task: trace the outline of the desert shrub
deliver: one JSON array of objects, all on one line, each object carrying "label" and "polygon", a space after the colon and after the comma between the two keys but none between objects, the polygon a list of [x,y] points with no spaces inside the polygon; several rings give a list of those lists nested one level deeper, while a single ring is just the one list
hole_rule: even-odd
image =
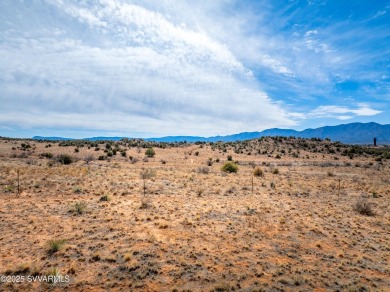
[{"label": "desert shrub", "polygon": [[79,202],[75,203],[72,207],[70,211],[74,213],[79,214],[79,215],[84,213],[87,206],[85,202]]},{"label": "desert shrub", "polygon": [[355,211],[362,215],[370,216],[374,216],[374,212],[372,208],[372,204],[365,200],[360,200],[355,203],[354,208]]},{"label": "desert shrub", "polygon": [[238,166],[234,163],[229,161],[227,162],[223,165],[221,169],[223,172],[236,173],[238,170]]},{"label": "desert shrub", "polygon": [[104,195],[100,198],[100,201],[109,201],[110,199],[110,197],[106,194]]},{"label": "desert shrub", "polygon": [[78,153],[79,152],[79,148],[75,148],[74,151],[76,153]]},{"label": "desert shrub", "polygon": [[88,164],[96,158],[91,154],[89,154],[84,157],[84,161]]},{"label": "desert shrub", "polygon": [[263,175],[263,170],[260,168],[258,167],[254,170],[253,175],[259,177],[263,177],[264,173]]},{"label": "desert shrub", "polygon": [[153,148],[148,148],[145,153],[146,156],[149,157],[153,157],[155,156],[155,152]]},{"label": "desert shrub", "polygon": [[199,166],[201,167],[198,167],[197,171],[198,173],[207,174],[209,173],[209,168],[204,166]]},{"label": "desert shrub", "polygon": [[40,156],[46,158],[50,158],[48,159],[53,158],[53,154],[48,152],[44,153],[41,153]]},{"label": "desert shrub", "polygon": [[80,188],[82,187],[76,186],[74,189],[74,193],[79,194],[83,192],[84,191]]},{"label": "desert shrub", "polygon": [[61,239],[55,239],[53,240],[49,240],[48,243],[47,242],[49,248],[48,251],[49,254],[53,254],[61,249],[65,245],[66,241],[67,240]]},{"label": "desert shrub", "polygon": [[72,157],[70,155],[66,154],[59,154],[61,155],[57,155],[55,160],[59,163],[66,165],[68,165],[72,163],[73,161]]},{"label": "desert shrub", "polygon": [[139,208],[142,209],[147,209],[152,207],[151,203],[147,200],[146,199],[142,199],[141,202],[141,204]]},{"label": "desert shrub", "polygon": [[98,157],[98,160],[102,161],[106,159],[106,156],[102,155]]},{"label": "desert shrub", "polygon": [[208,161],[206,162],[207,166],[212,166],[213,164],[212,158],[208,159],[210,160],[206,160]]},{"label": "desert shrub", "polygon": [[134,163],[138,162],[138,158],[136,157],[131,156],[129,157],[131,165],[132,164],[136,164]]},{"label": "desert shrub", "polygon": [[228,161],[232,161],[233,159],[231,155],[228,155],[227,158]]},{"label": "desert shrub", "polygon": [[279,174],[279,169],[278,168],[274,168],[272,171],[273,174]]}]

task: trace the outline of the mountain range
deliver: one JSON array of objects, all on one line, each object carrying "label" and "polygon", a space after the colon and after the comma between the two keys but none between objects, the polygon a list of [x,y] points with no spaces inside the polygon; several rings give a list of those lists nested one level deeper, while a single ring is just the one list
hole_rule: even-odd
[{"label": "mountain range", "polygon": [[[289,137],[291,136],[305,138],[319,138],[323,139],[328,138],[334,141],[339,141],[348,144],[372,144],[375,137],[378,144],[390,144],[390,124],[384,125],[372,122],[369,123],[353,123],[334,126],[328,126],[312,129],[306,129],[302,131],[298,131],[291,129],[283,129],[275,128],[269,129],[259,132],[245,132],[231,135],[223,136],[202,137],[198,136],[169,136],[157,138],[145,138],[143,140],[159,142],[214,142],[221,141],[226,142],[247,140],[259,138],[267,136],[280,136]],[[93,137],[89,138],[84,138],[84,140],[96,141],[99,140],[107,140],[116,141],[127,137]],[[72,140],[72,138],[34,136],[33,139],[40,140]]]}]

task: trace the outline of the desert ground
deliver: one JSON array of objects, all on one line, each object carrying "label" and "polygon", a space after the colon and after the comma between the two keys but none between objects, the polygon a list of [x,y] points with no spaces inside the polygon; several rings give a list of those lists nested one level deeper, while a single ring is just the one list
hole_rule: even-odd
[{"label": "desert ground", "polygon": [[[0,291],[390,291],[390,148],[350,146],[328,140],[284,138],[278,137],[231,143],[168,144],[129,140],[116,142],[58,141],[38,141],[0,138],[0,275],[6,276],[0,284]],[[69,281],[61,283],[39,282],[13,282],[8,279],[30,275],[68,275]],[[222,166],[229,160],[238,167],[237,172],[222,171]],[[145,156],[148,147],[153,147],[155,155]]]}]

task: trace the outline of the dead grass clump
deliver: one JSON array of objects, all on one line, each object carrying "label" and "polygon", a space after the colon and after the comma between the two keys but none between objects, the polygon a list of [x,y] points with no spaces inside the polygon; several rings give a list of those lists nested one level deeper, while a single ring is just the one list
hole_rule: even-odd
[{"label": "dead grass clump", "polygon": [[258,167],[254,170],[253,175],[259,177],[263,177],[264,174],[262,169]]},{"label": "dead grass clump", "polygon": [[140,160],[136,157],[130,156],[129,159],[131,164],[134,164]]},{"label": "dead grass clump", "polygon": [[91,154],[89,154],[84,157],[84,161],[88,164],[94,160],[95,160],[95,157]]},{"label": "dead grass clump", "polygon": [[210,291],[215,292],[227,292],[236,290],[231,286],[227,283],[223,282],[218,284]]},{"label": "dead grass clump", "polygon": [[142,209],[148,209],[152,207],[151,203],[147,200],[143,199],[141,200],[141,204],[139,208]]},{"label": "dead grass clump", "polygon": [[70,212],[75,213],[80,215],[84,213],[87,206],[88,205],[84,202],[76,202],[72,207],[70,211]]},{"label": "dead grass clump", "polygon": [[209,168],[204,166],[199,166],[201,167],[198,167],[197,171],[198,173],[207,174],[209,173]]},{"label": "dead grass clump", "polygon": [[370,216],[374,216],[374,212],[372,208],[372,204],[366,200],[360,200],[355,203],[354,208],[355,211],[362,215]]}]

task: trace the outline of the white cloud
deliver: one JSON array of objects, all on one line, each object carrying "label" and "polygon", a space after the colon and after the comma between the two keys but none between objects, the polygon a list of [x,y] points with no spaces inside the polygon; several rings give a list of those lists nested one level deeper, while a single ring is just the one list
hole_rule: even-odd
[{"label": "white cloud", "polygon": [[[50,1],[58,10],[58,14],[64,12],[71,18],[69,26],[80,25],[88,32],[86,38],[83,33],[76,37],[57,33],[42,37],[9,37],[0,45],[0,62],[6,65],[0,69],[3,105],[0,111],[0,124],[36,128],[52,127],[74,129],[112,130],[124,132],[128,135],[142,131],[154,135],[209,135],[235,133],[241,131],[264,129],[275,125],[290,126],[295,124],[281,107],[259,89],[249,70],[239,61],[224,43],[210,37],[207,33],[173,23],[166,16],[139,6],[127,4],[120,1],[104,1],[88,10],[78,5],[60,1]],[[90,41],[89,34],[95,34],[102,37],[102,42]]]},{"label": "white cloud", "polygon": [[[384,72],[357,70],[361,65],[381,56],[380,52],[367,54],[352,47],[341,50],[339,44],[344,38],[348,40],[362,33],[362,39],[367,39],[371,31],[347,30],[345,22],[317,27],[299,24],[293,25],[293,13],[296,2],[290,2],[282,9],[274,11],[268,1],[260,1],[247,6],[237,1],[224,0],[204,1],[137,0],[129,1],[116,0],[78,1],[49,0],[22,2],[8,0],[0,3],[0,13],[4,21],[0,24],[0,84],[1,92],[0,123],[7,127],[44,127],[50,124],[59,128],[115,130],[130,134],[149,130],[149,135],[186,134],[211,135],[263,129],[276,126],[291,127],[304,120],[330,116],[342,120],[363,116],[372,116],[381,112],[365,104],[359,104],[354,107],[339,106],[332,96],[335,82],[347,79],[356,80],[357,71],[360,79],[383,79]],[[290,109],[305,101],[327,97],[326,101],[318,100],[304,113],[288,112],[286,104],[279,101],[290,97],[296,101]],[[334,106],[319,106],[323,101]],[[272,88],[272,96],[266,93]]]},{"label": "white cloud", "polygon": [[369,105],[362,103],[358,103],[356,108],[351,108],[344,106],[336,106],[332,105],[326,106],[320,106],[315,109],[307,114],[307,118],[316,118],[333,117],[341,120],[345,120],[353,118],[355,116],[373,116],[382,112],[374,109],[372,109]]}]

